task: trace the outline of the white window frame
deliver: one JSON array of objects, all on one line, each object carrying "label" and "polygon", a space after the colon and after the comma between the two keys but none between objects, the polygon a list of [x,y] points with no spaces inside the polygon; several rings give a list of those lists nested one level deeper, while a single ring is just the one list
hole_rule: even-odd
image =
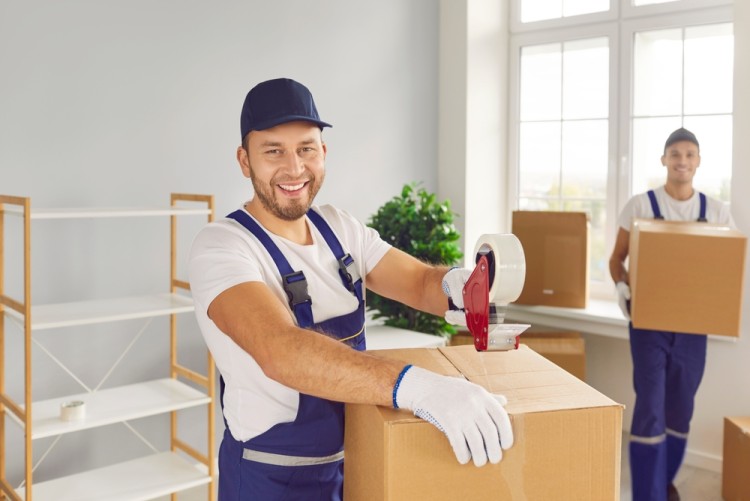
[{"label": "white window frame", "polygon": [[[607,176],[605,241],[607,249],[613,249],[617,231],[617,216],[632,195],[631,156],[631,124],[633,93],[633,37],[636,32],[733,22],[732,0],[690,0],[635,7],[630,0],[612,0],[609,11],[600,13],[526,23],[520,23],[520,0],[511,0],[510,10],[509,99],[508,166],[507,221],[510,226],[511,213],[518,208],[520,174],[519,170],[520,110],[520,55],[522,47],[550,43],[562,43],[573,40],[608,36],[610,57],[609,68],[609,147]],[[591,298],[610,299],[615,296],[609,279],[605,279],[604,283],[590,282],[589,287]]]}]

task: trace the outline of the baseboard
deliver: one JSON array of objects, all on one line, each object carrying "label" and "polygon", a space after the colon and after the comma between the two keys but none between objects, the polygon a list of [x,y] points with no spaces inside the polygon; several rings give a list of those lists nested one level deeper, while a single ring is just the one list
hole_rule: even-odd
[{"label": "baseboard", "polygon": [[722,466],[723,462],[722,457],[694,450],[687,449],[685,455],[684,464],[705,470],[720,473],[722,472]]}]

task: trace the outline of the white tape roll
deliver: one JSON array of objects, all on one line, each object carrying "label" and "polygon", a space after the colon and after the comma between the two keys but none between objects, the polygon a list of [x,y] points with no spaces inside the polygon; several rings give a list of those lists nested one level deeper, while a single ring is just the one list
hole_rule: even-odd
[{"label": "white tape roll", "polygon": [[484,234],[478,240],[474,250],[475,259],[479,260],[480,254],[491,254],[494,262],[494,276],[490,285],[490,302],[502,304],[507,304],[516,300],[521,294],[525,280],[526,263],[523,248],[517,237],[512,234]]},{"label": "white tape roll", "polygon": [[63,402],[60,407],[60,419],[64,421],[71,421],[80,420],[85,417],[85,402],[78,400],[73,401]]}]

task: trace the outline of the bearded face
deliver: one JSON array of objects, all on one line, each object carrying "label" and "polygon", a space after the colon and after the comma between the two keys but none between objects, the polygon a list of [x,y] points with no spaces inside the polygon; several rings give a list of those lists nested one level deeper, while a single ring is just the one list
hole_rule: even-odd
[{"label": "bearded face", "polygon": [[297,179],[291,179],[286,175],[282,174],[272,177],[270,181],[263,181],[257,177],[251,164],[250,169],[250,176],[256,196],[266,210],[278,218],[287,221],[294,221],[304,216],[311,206],[315,197],[320,189],[324,178],[324,171],[318,179],[308,170],[302,177]]}]

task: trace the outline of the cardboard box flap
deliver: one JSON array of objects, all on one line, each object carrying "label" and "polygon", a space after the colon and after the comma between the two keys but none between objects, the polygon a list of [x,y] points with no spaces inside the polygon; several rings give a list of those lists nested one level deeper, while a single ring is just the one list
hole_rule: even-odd
[{"label": "cardboard box flap", "polygon": [[744,238],[745,236],[741,231],[734,229],[729,226],[702,222],[686,221],[671,221],[647,219],[635,219],[632,224],[631,231],[646,232],[656,232],[662,234],[673,234],[716,237],[733,238]]},{"label": "cardboard box flap", "polygon": [[570,374],[562,371],[554,364],[524,345],[520,345],[518,350],[502,352],[478,352],[471,346],[462,346],[439,349],[467,379],[483,386],[491,392],[505,395],[508,399],[507,411],[511,414],[517,414],[581,408],[616,406],[620,405]]}]

